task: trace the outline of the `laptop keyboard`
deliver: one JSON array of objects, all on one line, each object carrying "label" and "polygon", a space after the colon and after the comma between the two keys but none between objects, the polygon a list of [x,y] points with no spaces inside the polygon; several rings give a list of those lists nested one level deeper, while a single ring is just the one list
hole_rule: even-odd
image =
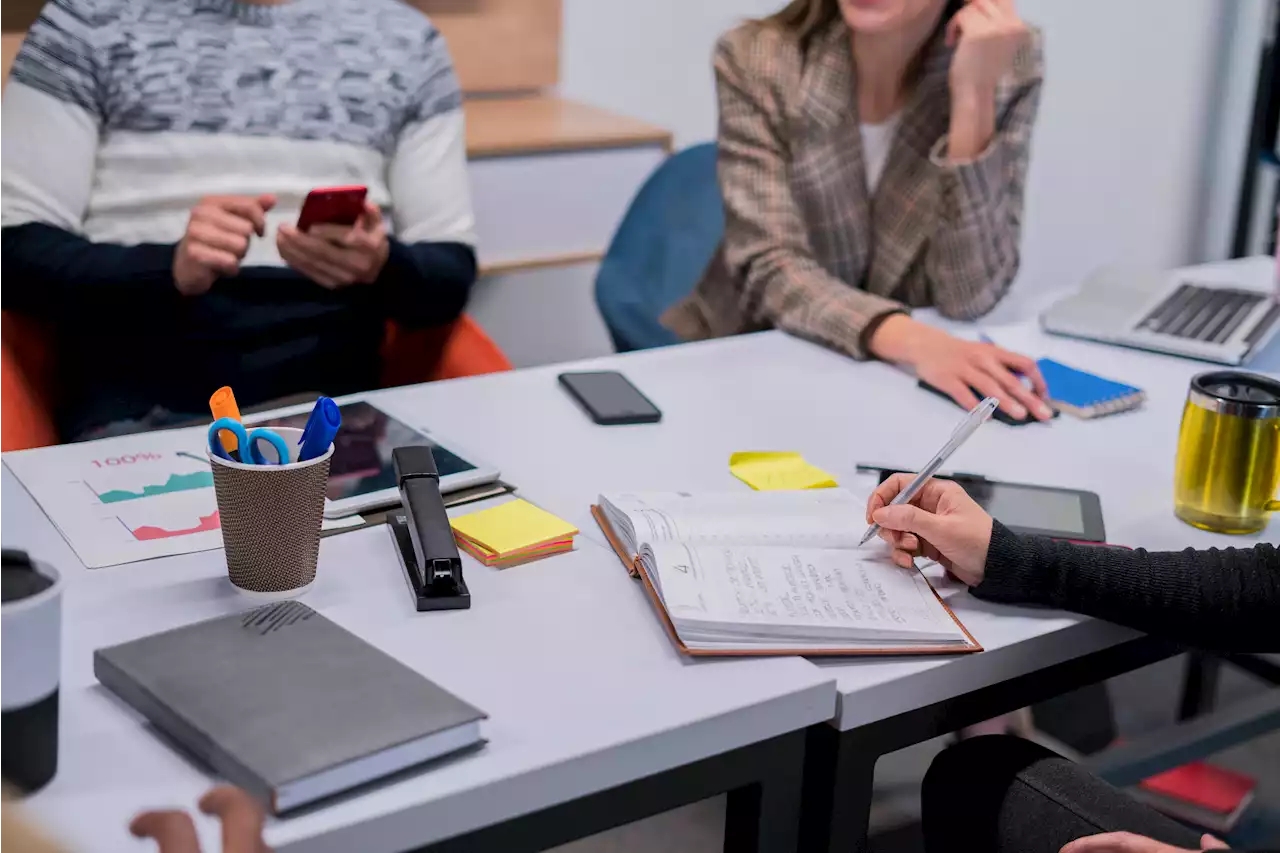
[{"label": "laptop keyboard", "polygon": [[1229,339],[1253,309],[1267,297],[1257,292],[1225,288],[1207,287],[1183,283],[1137,325],[1138,329],[1209,343],[1222,343]]}]

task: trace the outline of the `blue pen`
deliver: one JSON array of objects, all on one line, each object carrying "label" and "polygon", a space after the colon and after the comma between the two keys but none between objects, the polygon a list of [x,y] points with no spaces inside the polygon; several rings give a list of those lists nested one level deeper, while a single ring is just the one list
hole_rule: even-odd
[{"label": "blue pen", "polygon": [[328,449],[341,425],[341,417],[339,406],[330,398],[321,396],[317,401],[309,417],[299,442],[301,449],[298,456],[299,461],[307,461],[323,455]]}]

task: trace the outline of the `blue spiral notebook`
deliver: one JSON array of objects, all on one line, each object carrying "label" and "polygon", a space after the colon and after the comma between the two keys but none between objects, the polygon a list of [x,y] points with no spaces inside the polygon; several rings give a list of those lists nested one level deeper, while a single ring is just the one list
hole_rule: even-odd
[{"label": "blue spiral notebook", "polygon": [[1046,358],[1036,362],[1048,386],[1048,395],[1050,403],[1060,410],[1079,418],[1088,419],[1130,410],[1141,406],[1146,398],[1145,392],[1135,387],[1070,367]]}]

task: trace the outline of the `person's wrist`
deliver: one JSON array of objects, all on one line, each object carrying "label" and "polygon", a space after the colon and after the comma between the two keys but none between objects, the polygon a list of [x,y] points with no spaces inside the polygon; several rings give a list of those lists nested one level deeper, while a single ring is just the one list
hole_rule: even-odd
[{"label": "person's wrist", "polygon": [[171,268],[171,272],[175,288],[184,296],[198,295],[202,291],[201,271],[190,260],[183,243],[179,243],[178,247],[174,254]]},{"label": "person's wrist", "polygon": [[994,82],[968,77],[953,78],[949,81],[950,87],[952,112],[953,116],[960,112],[968,113],[980,110],[987,105],[994,105],[996,87]]},{"label": "person's wrist", "polygon": [[975,580],[970,586],[978,586],[985,578],[987,558],[990,550],[993,528],[993,518],[983,511],[981,523],[981,534],[975,550],[975,564],[972,572]]},{"label": "person's wrist", "polygon": [[375,247],[374,259],[370,271],[364,279],[364,283],[372,283],[378,280],[386,269],[389,262],[391,249],[389,239],[385,238]]},{"label": "person's wrist", "polygon": [[868,350],[876,357],[884,361],[895,363],[914,363],[914,344],[919,336],[919,331],[923,325],[904,314],[896,314],[883,319],[868,341]]},{"label": "person's wrist", "polygon": [[947,158],[953,161],[964,161],[978,156],[985,148],[995,130],[995,86],[991,84],[969,81],[952,83],[951,108],[951,118],[948,131]]}]

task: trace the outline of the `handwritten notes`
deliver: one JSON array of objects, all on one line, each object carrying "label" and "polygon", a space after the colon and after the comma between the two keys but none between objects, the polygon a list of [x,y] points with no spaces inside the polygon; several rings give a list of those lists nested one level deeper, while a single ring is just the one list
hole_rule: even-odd
[{"label": "handwritten notes", "polygon": [[793,452],[736,452],[731,455],[729,463],[731,473],[754,489],[760,491],[771,491],[834,488],[837,484],[832,475],[807,462],[800,453]]},{"label": "handwritten notes", "polygon": [[861,560],[846,552],[810,549],[731,547],[713,548],[671,544],[652,547],[653,561],[660,579],[661,594],[682,638],[689,640],[736,639],[740,641],[783,639],[796,641],[895,640],[941,640],[954,638],[960,633],[919,573],[902,571],[885,561]]}]

